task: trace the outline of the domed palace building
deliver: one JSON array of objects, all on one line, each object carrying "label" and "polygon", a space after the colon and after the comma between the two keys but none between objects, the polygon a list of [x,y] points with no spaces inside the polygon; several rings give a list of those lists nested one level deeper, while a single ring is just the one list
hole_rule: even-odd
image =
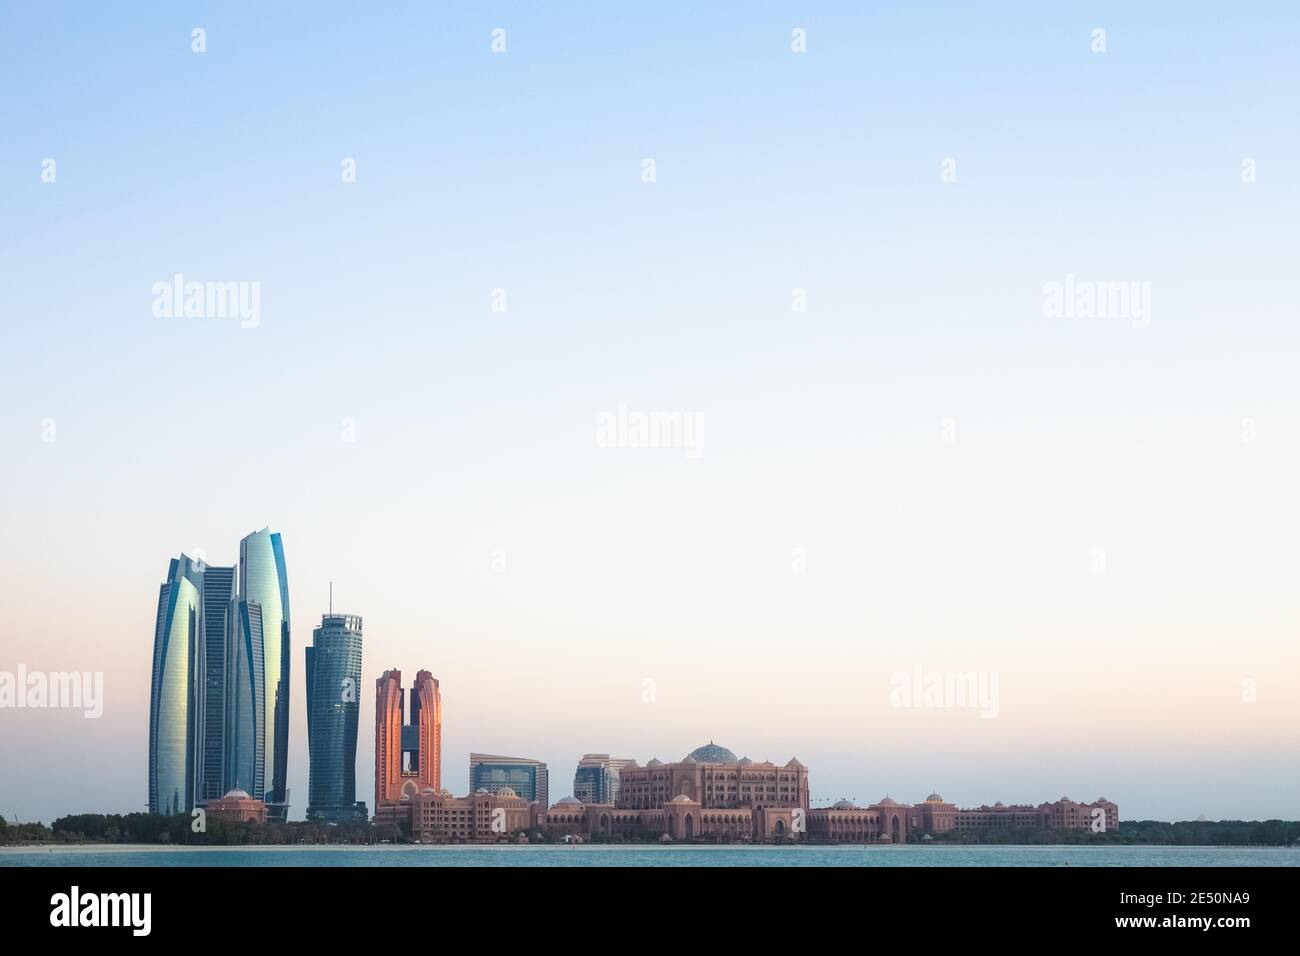
[{"label": "domed palace building", "polygon": [[634,761],[620,770],[615,804],[583,804],[568,797],[546,811],[544,823],[550,828],[583,836],[630,836],[685,840],[701,838],[741,842],[780,842],[799,838],[804,831],[810,794],[807,768],[794,757],[782,766],[737,756],[728,748],[709,742],[672,764],[653,759],[643,766]]},{"label": "domed palace building", "polygon": [[635,840],[784,843],[789,842],[891,844],[933,840],[935,835],[953,832],[999,833],[1014,830],[1113,830],[1119,826],[1119,806],[1103,797],[1091,803],[1077,803],[1066,798],[1035,806],[1016,804],[961,808],[933,792],[920,804],[903,803],[887,795],[865,807],[843,799],[829,806],[811,808],[808,768],[793,758],[785,764],[757,763],[711,741],[672,764],[653,759],[643,766],[633,761],[620,770],[615,803],[586,803],[569,796],[537,815],[537,825],[564,839],[628,839]]},{"label": "domed palace building", "polygon": [[265,802],[254,798],[243,789],[232,789],[218,799],[208,801],[205,808],[208,816],[213,819],[220,819],[235,823],[253,822],[260,823],[267,822],[268,811]]}]

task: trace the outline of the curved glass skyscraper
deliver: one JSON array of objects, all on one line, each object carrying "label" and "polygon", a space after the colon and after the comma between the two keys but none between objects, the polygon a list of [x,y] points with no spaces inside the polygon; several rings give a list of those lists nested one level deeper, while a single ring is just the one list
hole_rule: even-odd
[{"label": "curved glass skyscraper", "polygon": [[307,819],[333,822],[366,819],[366,804],[356,802],[356,757],[362,660],[362,618],[352,615],[331,615],[323,616],[321,626],[313,630],[313,644],[305,649],[309,761],[309,792]]},{"label": "curved glass skyscraper", "polygon": [[[290,637],[290,612],[284,556],[280,535],[265,528],[244,538],[240,544],[239,583],[239,600],[250,608],[255,604],[260,606],[260,625],[262,648],[262,682],[264,703],[257,717],[260,726],[264,757],[261,762],[264,774],[270,777],[266,798],[270,818],[283,820],[287,812],[287,768],[289,717]],[[248,649],[252,654],[252,619],[242,626],[249,638]],[[241,611],[240,620],[247,619]]]},{"label": "curved glass skyscraper", "polygon": [[280,535],[263,528],[242,540],[236,581],[236,567],[213,567],[184,555],[171,561],[167,580],[161,585],[155,626],[149,729],[149,806],[152,813],[184,813],[237,787],[266,802],[270,818],[282,820],[287,816],[287,776],[290,630],[287,582]]},{"label": "curved glass skyscraper", "polygon": [[187,556],[171,560],[167,580],[160,588],[155,630],[150,705],[148,789],[150,812],[168,814],[187,813],[193,805],[199,769],[196,748],[198,735],[196,681],[199,665],[202,618],[202,566]]}]

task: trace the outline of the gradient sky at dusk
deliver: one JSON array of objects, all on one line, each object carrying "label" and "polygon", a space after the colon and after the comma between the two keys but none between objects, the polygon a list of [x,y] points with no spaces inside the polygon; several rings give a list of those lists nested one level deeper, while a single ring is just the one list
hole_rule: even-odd
[{"label": "gradient sky at dusk", "polygon": [[[0,370],[1,669],[103,671],[105,715],[0,709],[0,815],[28,819],[145,807],[149,673],[158,585],[181,550],[231,565],[241,536],[267,525],[284,535],[293,620],[292,804],[300,818],[308,796],[302,652],[327,605],[365,618],[359,795],[373,809],[373,680],[384,668],[429,669],[443,682],[445,785],[463,794],[471,749],[548,760],[552,799],[566,795],[583,752],[671,760],[712,739],[754,759],[806,762],[815,800],[944,797],[962,805],[1110,797],[1126,818],[1300,818],[1300,507],[1296,222],[1300,220],[1299,15],[1292,4],[1170,4],[956,3],[518,4],[466,3],[373,7],[336,4],[7,4],[0,16],[0,273],[5,299]],[[153,316],[151,286],[178,273],[197,280],[261,282],[261,323]],[[890,676],[915,669],[998,673],[999,715],[891,707]],[[1066,277],[1151,283],[1151,323],[1045,317],[1043,285]],[[701,416],[704,452],[598,447],[597,416],[621,407]],[[808,53],[790,52],[792,28],[807,29]],[[207,29],[207,53],[190,52],[192,27]],[[1090,52],[1092,28],[1107,29],[1107,53]],[[42,159],[57,160],[57,183],[41,183]],[[489,51],[495,27],[507,30],[507,53]],[[343,159],[357,160],[357,183],[340,182]]]}]

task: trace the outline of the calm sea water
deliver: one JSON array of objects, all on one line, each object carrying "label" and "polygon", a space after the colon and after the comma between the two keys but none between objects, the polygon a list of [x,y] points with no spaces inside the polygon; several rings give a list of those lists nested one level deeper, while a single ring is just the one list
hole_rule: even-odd
[{"label": "calm sea water", "polygon": [[1300,850],[1282,848],[998,846],[956,847],[899,846],[895,847],[842,846],[828,847],[698,846],[582,846],[455,846],[198,848],[116,847],[0,848],[0,866],[507,866],[633,867],[656,866],[854,866],[877,867],[904,866],[1300,866]]}]

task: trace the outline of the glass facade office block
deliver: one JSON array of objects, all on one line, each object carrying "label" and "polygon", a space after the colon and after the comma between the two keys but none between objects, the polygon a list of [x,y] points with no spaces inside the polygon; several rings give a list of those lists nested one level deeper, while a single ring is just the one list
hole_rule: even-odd
[{"label": "glass facade office block", "polygon": [[535,801],[547,806],[548,792],[548,771],[545,763],[525,758],[498,757],[490,755],[471,754],[470,775],[470,791],[484,789],[492,793],[498,793],[508,788],[521,798],[530,802]]},{"label": "glass facade office block", "polygon": [[197,799],[203,801],[221,798],[230,788],[227,775],[226,716],[228,704],[227,665],[229,636],[232,630],[229,619],[235,583],[236,568],[207,566],[203,568],[202,593],[202,646],[198,657],[201,670],[196,683],[198,694],[199,743],[201,747],[200,782]]},{"label": "glass facade office block", "polygon": [[356,753],[359,716],[359,698],[362,663],[362,619],[356,615],[330,615],[323,617],[321,626],[313,630],[313,644],[305,649],[309,762],[309,781],[308,818],[333,822],[366,818],[365,806],[356,802]]}]

